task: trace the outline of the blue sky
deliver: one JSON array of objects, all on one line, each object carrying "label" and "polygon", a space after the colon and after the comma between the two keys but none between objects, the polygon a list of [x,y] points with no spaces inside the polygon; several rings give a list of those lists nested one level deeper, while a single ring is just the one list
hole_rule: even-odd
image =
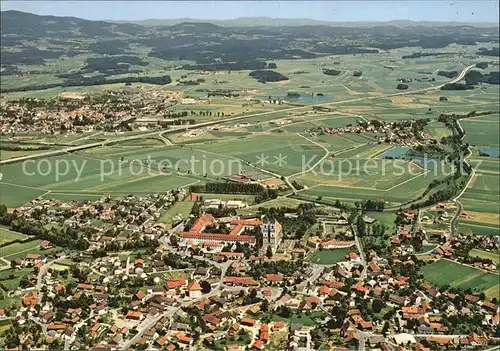
[{"label": "blue sky", "polygon": [[71,1],[7,1],[3,0],[1,5],[3,10],[18,10],[32,13],[62,16],[71,16],[94,20],[130,20],[180,18],[215,19],[231,19],[241,17],[308,18],[320,20],[344,22],[345,21],[381,21],[396,20],[480,22],[499,22],[499,5],[498,0],[459,0],[453,1],[431,0],[410,1],[404,0],[382,1],[229,1]]}]

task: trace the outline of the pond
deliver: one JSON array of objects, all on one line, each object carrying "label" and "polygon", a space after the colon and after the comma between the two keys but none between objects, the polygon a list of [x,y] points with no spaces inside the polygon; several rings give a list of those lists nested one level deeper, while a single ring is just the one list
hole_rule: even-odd
[{"label": "pond", "polygon": [[484,154],[489,156],[490,157],[499,157],[500,155],[500,148],[496,147],[480,147],[478,148],[481,154]]},{"label": "pond", "polygon": [[379,158],[396,158],[401,157],[407,155],[407,154],[410,149],[411,148],[403,147],[394,147],[388,150],[379,155]]},{"label": "pond", "polygon": [[418,163],[422,166],[430,166],[435,164],[437,165],[441,164],[441,161],[423,156],[411,156],[407,154],[411,149],[407,147],[397,146],[399,147],[394,147],[384,152],[377,157],[382,158],[397,158],[402,159],[411,160]]},{"label": "pond", "polygon": [[306,96],[301,96],[297,98],[293,98],[293,99],[288,97],[287,99],[294,102],[305,103],[319,103],[326,102],[335,101],[335,98],[327,96],[318,96],[304,95]]}]

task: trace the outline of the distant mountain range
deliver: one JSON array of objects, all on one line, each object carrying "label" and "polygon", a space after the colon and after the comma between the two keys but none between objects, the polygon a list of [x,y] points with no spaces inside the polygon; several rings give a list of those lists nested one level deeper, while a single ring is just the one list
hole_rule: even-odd
[{"label": "distant mountain range", "polygon": [[119,21],[105,20],[109,22],[122,23],[131,23],[146,26],[168,26],[186,22],[201,23],[209,23],[225,27],[243,27],[264,26],[268,27],[291,26],[317,26],[362,27],[385,26],[407,27],[410,26],[462,26],[485,27],[498,27],[498,23],[490,22],[478,23],[480,22],[447,22],[425,21],[396,20],[384,22],[363,21],[343,22],[325,21],[305,18],[297,19],[282,18],[260,17],[242,17],[240,18],[223,20],[211,19],[198,19],[190,18],[168,19],[149,19],[137,21]]},{"label": "distant mountain range", "polygon": [[[454,55],[449,51],[434,51],[452,44],[474,46],[482,43],[490,45],[499,41],[498,27],[475,23],[471,24],[400,21],[382,22],[359,22],[339,23],[300,19],[245,18],[223,21],[205,21],[189,19],[140,21],[135,23],[125,22],[93,21],[72,17],[43,16],[16,11],[3,11],[1,15],[1,76],[13,76],[55,59],[66,58],[74,66],[55,72],[56,81],[37,85],[37,89],[59,86],[93,85],[119,81],[123,82],[123,75],[141,75],[140,79],[165,83],[170,77],[160,75],[152,76],[147,75],[150,59],[164,63],[164,68],[176,61],[189,61],[179,68],[189,70],[261,70],[269,67],[269,61],[289,59],[308,59],[336,55],[370,55],[398,48],[413,47],[415,57],[426,55]],[[478,47],[477,55],[498,57],[498,48]],[[85,63],[70,58],[87,55]],[[32,85],[13,89],[34,89]],[[426,48],[435,52],[419,53]],[[36,69],[31,74],[38,74]]]}]

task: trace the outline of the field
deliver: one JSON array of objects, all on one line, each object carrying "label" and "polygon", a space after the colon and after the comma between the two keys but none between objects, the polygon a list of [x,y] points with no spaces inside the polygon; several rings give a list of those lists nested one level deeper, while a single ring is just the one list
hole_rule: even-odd
[{"label": "field", "polygon": [[490,273],[443,259],[427,265],[422,268],[423,277],[432,284],[439,286],[451,286],[463,289],[472,289],[480,292],[484,291],[489,298],[498,297],[498,280],[499,278],[497,274]]},{"label": "field", "polygon": [[317,323],[313,319],[319,318],[320,320],[324,318],[324,313],[320,311],[314,311],[308,315],[299,312],[294,314],[289,318],[285,318],[275,314],[272,315],[272,321],[284,321],[291,325],[301,325],[309,327],[314,327]]},{"label": "field", "polygon": [[491,252],[478,249],[473,249],[469,252],[469,256],[473,257],[477,257],[485,259],[489,259],[496,264],[500,263],[500,258],[498,253]]},{"label": "field", "polygon": [[34,240],[21,243],[14,243],[0,248],[0,257],[1,257],[8,261],[14,260],[18,258],[24,259],[28,253],[33,253],[46,255],[52,253],[59,251],[60,249],[56,248],[46,249],[41,249],[40,246],[41,240]]},{"label": "field", "polygon": [[385,212],[368,212],[365,214],[369,217],[376,219],[377,221],[385,226],[387,232],[393,228],[395,229],[395,223],[396,216],[395,212],[387,211],[383,211]]},{"label": "field", "polygon": [[373,146],[367,145],[342,153],[333,159],[328,159],[320,163],[313,171],[294,178],[298,183],[308,188],[300,192],[300,197],[306,199],[314,199],[320,197],[325,200],[333,201],[337,199],[346,202],[353,202],[364,199],[375,199],[382,198],[387,202],[389,207],[398,206],[418,197],[422,194],[432,180],[442,178],[449,169],[447,164],[425,170],[415,163],[410,161],[373,158],[382,151],[381,145]]},{"label": "field", "polygon": [[488,115],[475,118],[461,120],[460,122],[466,133],[464,141],[476,146],[500,146],[500,124],[499,115]]},{"label": "field", "polygon": [[205,147],[210,150],[204,150],[202,146],[194,145],[177,146],[165,148],[166,147],[113,147],[94,149],[87,151],[84,156],[98,160],[102,163],[111,160],[123,162],[129,162],[123,166],[139,168],[140,162],[146,162],[151,165],[152,171],[154,173],[178,171],[185,176],[191,175],[204,176],[215,178],[227,176],[237,173],[245,172],[250,174],[261,175],[261,173],[253,167],[239,161],[229,155],[220,154],[220,148],[226,146],[220,145],[211,148],[219,152],[214,152],[210,151],[211,143],[207,143]]},{"label": "field", "polygon": [[[260,179],[288,177],[306,187],[297,197],[303,200],[342,201],[352,203],[360,200],[383,198],[389,208],[397,208],[421,196],[431,181],[444,178],[449,166],[427,172],[414,162],[401,161],[402,173],[394,160],[383,160],[379,156],[396,145],[377,143],[378,135],[371,133],[311,136],[310,132],[322,127],[338,127],[373,120],[391,121],[428,118],[432,120],[425,129],[436,140],[451,134],[442,123],[435,121],[441,113],[467,113],[471,111],[497,110],[498,93],[494,85],[485,84],[470,91],[450,91],[430,90],[420,94],[397,95],[396,83],[399,77],[433,77],[435,81],[413,81],[408,91],[431,87],[450,80],[435,73],[439,70],[458,70],[481,59],[470,59],[478,47],[450,45],[438,51],[451,53],[443,57],[401,58],[415,52],[414,48],[400,48],[376,54],[330,56],[311,59],[275,60],[279,72],[289,77],[289,81],[263,84],[250,77],[248,71],[223,71],[207,75],[184,69],[168,70],[174,82],[163,87],[138,83],[128,88],[148,93],[157,90],[166,90],[201,99],[196,105],[173,104],[171,111],[192,111],[197,122],[215,120],[215,112],[224,112],[226,116],[250,116],[243,120],[226,122],[203,130],[195,137],[188,137],[184,131],[164,135],[175,145],[169,146],[156,136],[133,140],[50,158],[41,167],[42,171],[69,164],[69,170],[56,179],[54,173],[30,175],[41,162],[29,164],[25,173],[21,164],[1,165],[1,202],[13,209],[36,197],[53,198],[66,201],[73,199],[98,199],[101,195],[111,193],[115,198],[132,193],[160,192],[207,181],[220,181],[234,173],[246,173]],[[481,165],[482,179],[475,180],[461,198],[465,210],[478,213],[498,213],[500,200],[498,196],[498,161],[491,157]],[[467,134],[465,141],[477,146],[498,147],[499,115],[495,114],[460,120]],[[44,81],[53,81],[56,68],[72,69],[83,65],[85,57],[48,60],[40,76],[2,82],[7,87]],[[139,133],[135,131],[117,134],[100,132],[86,134],[40,135],[36,140],[74,145],[90,140],[114,140]],[[116,90],[124,88],[119,84],[105,86],[53,88],[43,91],[6,94],[8,99],[26,96],[50,97],[65,92]],[[459,228],[471,232],[476,228],[482,233],[493,233],[497,228],[480,216],[465,221],[460,219]],[[138,49],[150,65],[144,68],[150,74],[160,72],[159,67],[174,67],[189,61],[167,61],[143,54],[149,51],[144,48]],[[208,89],[233,89],[242,92],[238,97],[205,99]],[[268,98],[286,97],[289,92],[300,93],[300,101],[289,101],[282,105],[268,104]],[[179,86],[175,80],[186,74],[190,80],[204,79],[199,86]],[[322,74],[322,67],[332,67],[334,60],[342,74],[336,76]],[[314,111],[310,106],[319,104],[329,107],[330,111]],[[286,119],[292,123],[283,125],[268,122]],[[352,73],[362,67],[362,77],[353,77]],[[328,156],[311,172],[310,168],[324,156]],[[202,111],[212,112],[212,116],[198,113]],[[447,97],[448,101],[440,101],[441,96]],[[455,55],[458,50],[465,55]],[[249,213],[252,208],[239,213]]]},{"label": "field", "polygon": [[11,230],[5,229],[0,227],[0,244],[4,244],[13,241],[18,240],[22,240],[26,238],[27,238],[27,236],[23,234],[10,231]]},{"label": "field", "polygon": [[10,291],[16,290],[22,277],[26,277],[30,273],[30,269],[26,268],[20,269],[14,269],[10,268],[5,270],[0,271],[0,286],[3,290]]},{"label": "field", "polygon": [[197,180],[186,175],[170,174],[162,174],[158,171],[151,170],[139,162],[125,163],[121,164],[112,159],[104,159],[90,158],[85,155],[70,154],[72,155],[56,156],[38,160],[33,160],[33,164],[16,163],[1,166],[2,178],[1,184],[2,188],[2,202],[9,207],[16,207],[22,205],[31,199],[46,194],[48,192],[74,194],[78,197],[84,195],[101,195],[109,193],[125,195],[132,192],[138,193],[145,192],[162,192],[196,182]]},{"label": "field", "polygon": [[465,219],[459,218],[458,227],[460,231],[471,234],[500,235],[500,165],[498,158],[475,157],[469,162],[476,168],[476,174],[460,199],[465,211],[469,216]]},{"label": "field", "polygon": [[500,235],[500,229],[498,225],[486,225],[482,223],[477,225],[477,223],[464,220],[459,220],[457,227],[459,232],[466,234],[487,235],[496,236]]},{"label": "field", "polygon": [[488,174],[480,174],[476,175],[468,189],[465,192],[461,201],[467,209],[472,211],[498,213],[499,208],[498,205],[500,197],[499,192],[500,186],[498,182],[499,178],[497,176]]},{"label": "field", "polygon": [[195,202],[187,201],[181,201],[176,203],[164,213],[162,215],[157,221],[158,222],[165,223],[169,229],[173,223],[173,218],[179,215],[183,219],[187,218],[189,214],[194,203]]},{"label": "field", "polygon": [[284,175],[291,175],[303,170],[304,161],[313,158],[319,158],[325,155],[325,151],[321,148],[310,141],[296,134],[284,133],[265,133],[254,136],[250,136],[246,138],[207,144],[198,146],[197,150],[213,153],[220,155],[222,149],[226,155],[238,158],[264,169]]},{"label": "field", "polygon": [[291,208],[295,208],[304,201],[287,197],[280,198],[271,200],[261,203],[255,204],[255,205],[240,209],[236,210],[238,215],[250,215],[255,214],[259,207],[268,208],[274,207],[275,208],[284,207]]},{"label": "field", "polygon": [[324,250],[319,250],[314,253],[310,260],[311,263],[318,264],[327,265],[331,265],[344,260],[344,256],[357,249],[353,248],[351,249],[346,249]]},{"label": "field", "polygon": [[443,123],[435,121],[434,121],[427,125],[425,129],[428,131],[431,136],[437,140],[439,140],[443,137],[450,136],[452,133],[450,129],[446,127]]}]

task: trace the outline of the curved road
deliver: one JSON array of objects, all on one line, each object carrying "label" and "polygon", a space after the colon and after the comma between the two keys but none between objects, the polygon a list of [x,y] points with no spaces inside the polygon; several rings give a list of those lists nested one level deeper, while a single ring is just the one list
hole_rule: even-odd
[{"label": "curved road", "polygon": [[[457,206],[457,210],[454,216],[450,222],[450,235],[454,235],[456,231],[456,223],[459,217],[462,210],[462,205],[459,199],[465,192],[474,178],[475,176],[475,169],[467,162],[467,158],[469,158],[472,154],[471,148],[468,148],[468,155],[464,157],[463,162],[471,168],[471,172],[468,180],[461,192],[452,200]],[[462,135],[462,139],[465,137],[466,133],[462,127],[459,120],[457,118],[457,126],[461,129]]]}]

